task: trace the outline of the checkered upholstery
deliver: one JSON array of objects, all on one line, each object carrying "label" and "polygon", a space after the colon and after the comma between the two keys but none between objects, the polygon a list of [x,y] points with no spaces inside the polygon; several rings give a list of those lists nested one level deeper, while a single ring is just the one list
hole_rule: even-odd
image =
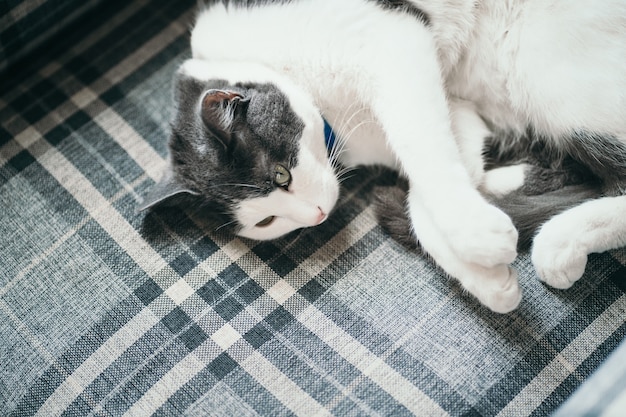
[{"label": "checkered upholstery", "polygon": [[64,30],[69,30],[74,22],[95,10],[102,0],[30,0],[26,1],[4,0],[0,2],[0,72],[17,63],[42,46],[51,46],[47,42],[56,35],[62,34]]},{"label": "checkered upholstery", "polygon": [[0,415],[25,416],[146,415],[233,416],[350,415],[493,416],[547,415],[554,410],[599,366],[625,335],[626,250],[590,256],[586,276],[569,291],[555,291],[538,282],[527,253],[515,262],[525,294],[519,310],[507,315],[495,315],[480,305],[425,258],[405,250],[389,238],[377,224],[370,205],[375,185],[394,185],[394,175],[376,170],[356,170],[344,185],[342,200],[333,216],[321,226],[266,243],[246,241],[208,229],[195,214],[168,208],[138,215],[135,207],[165,167],[173,72],[189,54],[189,32],[197,1],[140,0],[112,3],[83,18],[70,37],[54,40],[56,47],[41,53],[36,65],[2,75],[0,95]]}]

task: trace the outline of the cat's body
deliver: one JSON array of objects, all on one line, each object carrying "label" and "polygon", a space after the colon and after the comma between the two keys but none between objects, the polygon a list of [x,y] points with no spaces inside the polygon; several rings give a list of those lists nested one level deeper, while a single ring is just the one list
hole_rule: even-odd
[{"label": "cat's body", "polygon": [[[626,152],[620,154],[626,135],[626,7],[622,1],[550,1],[450,0],[446,1],[284,0],[280,1],[213,1],[199,16],[191,38],[193,58],[180,68],[178,86],[179,109],[170,144],[173,168],[147,200],[146,207],[178,194],[190,195],[225,217],[239,235],[259,239],[273,238],[300,227],[312,226],[324,221],[337,200],[338,186],[333,169],[337,160],[345,165],[384,164],[401,170],[409,180],[408,211],[412,228],[426,251],[445,270],[494,311],[505,312],[517,307],[521,296],[514,271],[507,266],[516,256],[517,233],[508,217],[485,200],[476,189],[485,181],[482,162],[482,142],[491,130],[519,135],[530,130],[548,139],[559,152],[572,153],[572,137],[584,137],[583,149],[593,148],[592,139],[617,143],[618,155],[606,160],[614,164],[607,189],[618,190],[626,178]],[[591,252],[626,245],[626,226],[616,210],[626,209],[626,196],[591,201],[593,208],[577,207],[547,223],[537,237],[535,262],[543,279],[561,288],[579,277],[580,259]],[[591,209],[618,229],[602,230],[601,245],[584,237],[574,250],[549,225],[585,221],[592,229]],[[332,125],[342,140],[329,161],[324,150],[324,118]],[[584,151],[577,155],[582,160],[591,152]]]}]

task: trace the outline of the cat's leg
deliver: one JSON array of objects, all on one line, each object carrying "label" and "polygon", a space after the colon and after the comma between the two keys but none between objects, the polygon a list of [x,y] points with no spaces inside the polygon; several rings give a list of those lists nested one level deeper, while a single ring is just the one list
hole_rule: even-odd
[{"label": "cat's leg", "polygon": [[486,140],[493,134],[470,101],[455,98],[450,99],[450,110],[452,126],[461,158],[471,178],[473,184],[483,192],[496,197],[503,196],[522,187],[526,178],[529,168],[529,164],[521,163],[492,169],[485,171],[485,158],[484,153]]},{"label": "cat's leg", "polygon": [[587,202],[568,210],[553,218],[543,225],[534,240],[532,251],[532,261],[541,280],[554,287],[564,289],[570,287],[583,275],[587,261],[588,254],[604,252],[608,250],[626,246],[626,195],[616,197],[607,197]]},{"label": "cat's leg", "polygon": [[439,259],[438,264],[442,263],[441,259],[445,259],[445,271],[452,276],[457,278],[463,287],[483,304],[493,311],[499,313],[507,313],[518,307],[522,297],[522,293],[518,283],[516,271],[507,265],[503,264],[488,268],[476,263],[467,262],[460,259],[456,256],[446,240],[442,238],[440,232],[436,229],[428,211],[418,203],[413,205],[414,217],[413,226],[422,243],[426,240],[429,242],[429,253]]},{"label": "cat's leg", "polygon": [[[394,62],[395,73],[391,75],[389,65],[379,74],[372,74],[375,78],[373,96],[369,101],[375,114],[386,132],[389,145],[396,156],[409,182],[410,191],[408,198],[409,214],[413,222],[418,214],[411,208],[420,203],[429,213],[436,228],[452,249],[452,253],[463,261],[489,267],[512,262],[516,256],[517,232],[508,216],[485,200],[476,189],[461,160],[452,129],[448,104],[441,77],[434,45],[422,45],[423,54],[416,59],[401,51],[396,54],[388,47],[389,56],[379,58],[385,62]],[[447,258],[434,259],[446,270]],[[427,253],[430,244],[419,236]]]},{"label": "cat's leg", "polygon": [[[495,284],[490,286],[504,293],[515,287],[514,296],[505,296],[514,306],[519,300],[519,287],[510,285],[510,281],[515,279],[507,266],[516,256],[517,231],[507,215],[487,202],[476,188],[464,165],[455,140],[446,96],[434,44],[427,32],[405,37],[409,39],[417,38],[423,42],[412,54],[390,48],[383,48],[385,55],[376,57],[382,62],[394,62],[393,66],[383,66],[378,73],[376,65],[368,67],[370,84],[365,91],[373,95],[363,97],[364,101],[370,103],[372,111],[385,131],[390,148],[396,156],[404,173],[409,180],[408,211],[413,227],[422,246],[447,273],[462,281],[467,278],[478,281],[481,267]],[[480,297],[480,285],[465,285],[468,290],[485,302],[490,302]],[[503,311],[496,303],[488,306]]]},{"label": "cat's leg", "polygon": [[477,111],[473,103],[457,98],[450,98],[450,111],[452,127],[461,158],[469,174],[473,184],[483,192],[492,196],[501,197],[522,187],[529,169],[529,164],[521,163],[492,169],[485,171],[485,157],[484,153],[487,140],[493,134]]},{"label": "cat's leg", "polygon": [[484,165],[484,149],[486,140],[492,133],[478,113],[473,103],[468,101],[456,98],[451,98],[449,103],[452,128],[461,159],[470,176],[472,183],[477,187],[481,185],[484,181],[485,172]]}]

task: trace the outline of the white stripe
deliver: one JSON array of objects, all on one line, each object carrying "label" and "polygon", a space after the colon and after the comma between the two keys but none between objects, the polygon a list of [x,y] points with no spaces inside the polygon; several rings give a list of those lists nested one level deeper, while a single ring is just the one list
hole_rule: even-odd
[{"label": "white stripe", "polygon": [[169,371],[146,392],[143,395],[131,408],[124,413],[124,417],[130,417],[135,416],[140,417],[150,415],[157,411],[166,401],[189,381],[203,370],[207,364],[198,359],[193,353],[190,353],[173,368]]},{"label": "white stripe", "polygon": [[27,128],[14,137],[14,140],[7,143],[0,149],[0,165],[4,165],[12,158],[24,149],[28,148],[34,143],[42,137],[32,126],[28,126]]},{"label": "white stripe", "polygon": [[[257,352],[246,342],[240,341],[238,345],[229,352],[241,367],[282,403],[286,407],[297,415],[308,416],[320,416],[331,415],[326,409],[285,375],[267,359]],[[123,416],[127,417],[151,415],[157,411],[170,398],[190,380],[203,370],[216,356],[207,357],[202,361],[191,352],[147,391]],[[212,348],[208,347],[204,350]]]},{"label": "white stripe", "polygon": [[19,318],[8,304],[0,297],[0,311],[4,312],[8,318],[12,321],[16,331],[43,357],[43,359],[50,363],[54,363],[55,359],[46,346],[41,340],[34,335],[29,326],[28,326]]},{"label": "white stripe", "polygon": [[260,354],[254,350],[251,352],[246,352],[247,356],[246,360],[239,361],[243,369],[247,372],[278,399],[283,405],[299,416],[330,416],[330,412],[323,406],[310,396],[289,378],[285,375],[268,360]]},{"label": "white stripe", "polygon": [[76,232],[86,225],[90,218],[85,217],[70,230],[60,237],[47,248],[41,252],[38,256],[35,257],[9,281],[4,285],[6,286],[0,288],[0,297],[2,297],[6,294],[27,276],[27,274],[50,256],[66,242],[76,234]]},{"label": "white stripe", "polygon": [[[238,342],[236,348],[229,350],[241,366],[284,404],[288,408],[299,415],[326,415],[327,411],[311,398],[265,358],[254,351],[247,342],[242,341],[240,335],[236,338],[229,338],[227,343],[223,347],[228,348]],[[148,415],[154,413],[173,395],[215,357],[208,357],[201,365],[197,365],[198,358],[190,354],[159,380],[125,415],[130,416]],[[346,242],[355,243],[373,227],[360,227],[365,222],[371,222],[373,215],[369,209],[364,211],[330,241],[312,256],[311,265],[322,266],[320,270],[336,259],[338,247],[344,248],[353,246]],[[262,270],[267,270],[267,266],[256,257],[248,262],[240,262],[241,258],[250,253],[250,248],[235,238],[199,266],[204,270],[210,271],[215,275],[214,269],[222,270],[237,261],[249,277],[258,276]],[[304,401],[304,403],[292,403],[292,397]],[[212,338],[220,337],[220,331],[212,334]],[[269,293],[272,288],[264,288]],[[242,345],[246,346],[243,350],[239,349]],[[314,414],[310,410],[318,410]],[[290,275],[297,274],[294,270]],[[286,393],[284,387],[289,387]],[[295,391],[301,392],[296,396]],[[274,381],[281,381],[277,385]]]},{"label": "white stripe", "polygon": [[[89,214],[132,259],[150,276],[169,267],[167,263],[112,206],[88,180],[59,152],[46,142],[41,140],[41,135],[30,127],[15,138],[24,149],[31,148],[39,163],[86,209]],[[160,321],[150,310],[144,309],[113,335],[81,364],[72,374],[67,377],[38,410],[37,416],[60,416],[66,409],[102,372],[140,337]],[[121,145],[136,162],[155,180],[164,166],[164,160],[120,117],[108,109],[101,114],[95,117],[95,121]],[[137,67],[168,45],[169,41],[184,32],[184,26],[174,22],[127,59],[109,71],[106,75],[117,80],[131,73]],[[68,108],[66,103],[55,111],[51,111],[48,116],[36,125],[43,126],[57,120],[61,111]],[[79,106],[87,105],[84,100],[94,94],[86,86],[84,94],[75,96]],[[111,83],[100,78],[94,85],[94,89],[98,90],[97,86]]]},{"label": "white stripe", "polygon": [[194,10],[188,10],[182,14],[179,18],[171,23],[155,36],[152,37],[132,54],[128,56],[105,74],[99,79],[115,85],[119,83],[125,78],[135,72],[138,66],[146,62],[154,56],[156,51],[160,51],[182,34],[188,33],[189,27],[180,22],[189,22],[194,14]]},{"label": "white stripe", "polygon": [[38,162],[71,194],[116,242],[149,276],[153,276],[159,271],[167,267],[167,263],[138,233],[128,222],[110,203],[82,174],[76,167],[54,148],[50,147],[45,153],[38,158]]},{"label": "white stripe", "polygon": [[[55,72],[63,67],[63,65],[76,56],[84,52],[88,49],[92,47],[94,43],[106,36],[111,32],[111,28],[115,28],[144,7],[149,0],[142,0],[129,2],[124,8],[116,12],[106,24],[98,26],[95,30],[90,32],[85,38],[75,39],[76,43],[72,45],[70,52],[56,60],[49,63],[40,69],[38,73],[34,73],[21,81],[18,87],[7,92],[4,98],[8,102],[12,101],[21,94],[23,90],[27,90],[40,81],[42,77],[47,78]],[[13,121],[10,119],[5,122]]]},{"label": "white stripe", "polygon": [[[353,246],[376,226],[373,210],[369,207],[364,210],[354,219],[331,239],[308,258],[303,261],[284,278],[285,282],[297,291],[304,285],[335,261],[346,249]],[[197,268],[211,275],[215,276],[233,263],[236,262],[249,277],[254,278],[262,275],[263,279],[256,282],[263,287],[265,292],[282,279],[255,255],[251,254],[250,247],[237,238],[228,242],[219,242],[220,250],[201,263]],[[248,255],[255,256],[249,261],[241,259]],[[277,279],[274,281],[268,279],[268,273]]]},{"label": "white stripe", "polygon": [[323,246],[308,258],[302,262],[291,272],[284,279],[292,285],[296,284],[296,290],[300,288],[308,282],[311,278],[316,276],[336,260],[342,254],[338,252],[352,247],[376,226],[375,216],[371,207],[367,207],[347,226],[339,233],[338,233]]},{"label": "white stripe", "polygon": [[[37,160],[87,211],[125,252],[150,276],[169,267],[167,263],[138,233],[126,220],[72,164],[59,152],[43,140],[33,144],[31,135],[21,136],[25,142],[20,145],[33,148],[33,152],[39,153]],[[121,330],[113,336],[93,354],[71,375],[61,384],[38,411],[38,415],[60,415],[100,373],[126,349],[158,321],[153,315],[150,320],[145,320],[147,312],[138,315]],[[147,148],[125,141],[134,141],[146,144],[139,135],[128,134],[132,128],[125,123],[119,124],[115,126],[123,128],[124,136],[118,132],[108,131],[125,149],[130,150],[130,155],[142,164],[142,168],[156,177],[156,169],[162,161],[160,157],[150,161],[138,155]],[[110,130],[103,118],[101,124]],[[155,153],[153,152],[146,155],[153,157]],[[142,64],[139,60],[136,65]]]},{"label": "white stripe", "polygon": [[[171,42],[186,31],[185,27],[178,22],[173,22],[136,51],[99,78],[92,86],[86,86],[71,97],[70,101],[64,102],[50,112],[34,126],[29,126],[14,138],[22,147],[15,147],[15,142],[11,141],[1,148],[0,163],[4,163],[23,149],[27,149],[47,132],[44,126],[55,127],[67,116],[73,113],[75,109],[72,103],[82,110],[93,104],[97,104],[96,109],[105,109],[102,114],[90,114],[98,125],[124,148],[128,153],[151,178],[156,181],[160,178],[165,167],[165,161],[127,122],[105,104],[99,101],[98,94],[106,90],[112,83],[119,82],[134,72],[138,67],[158,53]],[[65,83],[78,82],[72,77],[68,77]],[[186,12],[180,19],[188,19],[190,12]],[[11,121],[20,115],[15,114]],[[63,85],[58,85],[59,89],[63,89]]]},{"label": "white stripe", "polygon": [[530,415],[568,376],[578,367],[612,334],[623,324],[623,312],[626,307],[626,295],[623,295],[598,317],[581,333],[527,385],[520,391],[517,395],[497,416],[511,416]]},{"label": "white stripe", "polygon": [[101,346],[69,376],[62,383],[38,410],[36,416],[45,417],[60,416],[66,409],[84,390],[94,380],[114,361],[130,347],[136,341],[137,335],[142,335],[157,324],[159,320],[150,310],[144,309],[107,340],[107,342]]},{"label": "white stripe", "polygon": [[434,401],[358,341],[338,326],[324,314],[313,306],[309,306],[298,316],[298,320],[346,360],[391,396],[415,415],[432,416],[448,416],[448,413],[444,410]]},{"label": "white stripe", "polygon": [[[70,162],[54,148],[42,141],[38,146],[49,148],[36,159],[76,199],[122,249],[126,253],[150,276],[169,267],[167,263],[137,232],[126,220]],[[97,376],[139,337],[159,321],[150,314],[150,320],[140,322],[146,318],[146,313],[137,316],[115,335],[108,340],[59,386],[38,411],[38,415],[43,416],[60,415]]]},{"label": "white stripe", "polygon": [[125,150],[128,155],[145,171],[152,180],[158,181],[165,170],[167,163],[142,137],[139,133],[126,122],[120,115],[110,108],[108,108],[95,117],[94,121]]}]

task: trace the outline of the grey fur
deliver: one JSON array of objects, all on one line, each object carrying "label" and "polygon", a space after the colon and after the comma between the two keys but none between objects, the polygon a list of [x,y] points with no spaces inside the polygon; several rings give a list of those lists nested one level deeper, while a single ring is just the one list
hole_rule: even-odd
[{"label": "grey fur", "polygon": [[[600,197],[601,193],[600,189],[593,184],[580,184],[567,186],[563,188],[536,195],[527,195],[520,191],[516,191],[503,197],[490,199],[492,203],[507,213],[511,218],[519,233],[518,244],[518,250],[528,250],[532,244],[532,241],[540,226],[550,219],[558,214],[583,202]],[[407,188],[397,186],[395,187],[377,187],[375,193],[374,208],[379,223],[390,236],[409,250],[421,252],[420,244],[411,230],[411,226],[406,210]]]},{"label": "grey fur", "polygon": [[526,172],[525,182],[519,191],[522,195],[536,195],[557,190],[565,186],[585,183],[594,184],[600,188],[602,180],[596,175],[586,166],[584,161],[578,161],[564,151],[553,146],[550,141],[544,138],[534,137],[529,133],[523,136],[516,135],[512,133],[500,133],[486,139],[483,156],[486,170],[523,163],[530,165],[530,169]]},{"label": "grey fur", "polygon": [[500,198],[492,198],[491,202],[509,215],[519,233],[518,242],[518,250],[526,250],[530,248],[534,237],[540,227],[551,218],[568,209],[576,206],[586,201],[602,197],[601,191],[596,184],[585,183],[576,185],[570,185],[541,194],[527,195],[522,191],[518,190]]},{"label": "grey fur", "polygon": [[[189,206],[200,209],[218,225],[236,231],[239,226],[234,220],[233,213],[238,203],[246,199],[266,195],[276,188],[274,181],[274,166],[279,163],[290,169],[297,164],[297,154],[304,124],[291,108],[288,99],[278,88],[270,84],[229,84],[223,80],[213,80],[202,82],[188,76],[178,74],[176,82],[175,100],[177,104],[176,116],[172,125],[169,146],[172,171],[166,174],[141,205],[142,210],[163,204]],[[214,100],[211,109],[199,105],[207,92],[229,92],[233,100]],[[217,111],[222,114],[206,114]]]},{"label": "grey fur", "polygon": [[565,142],[565,152],[569,155],[576,161],[589,169],[591,173],[601,180],[604,194],[610,196],[626,195],[626,143],[622,142],[613,136],[587,132],[576,132],[569,141]]}]

